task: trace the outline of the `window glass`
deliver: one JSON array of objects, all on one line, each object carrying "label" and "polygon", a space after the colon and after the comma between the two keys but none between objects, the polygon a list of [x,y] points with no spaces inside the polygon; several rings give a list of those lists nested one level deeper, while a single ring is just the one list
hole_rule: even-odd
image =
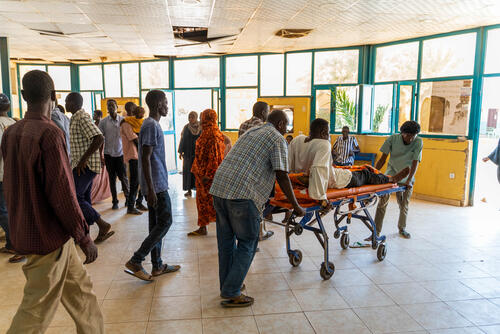
[{"label": "window glass", "polygon": [[312,54],[309,52],[305,53],[292,53],[286,55],[287,59],[286,80],[286,94],[290,96],[297,95],[310,95],[311,89],[311,72]]},{"label": "window glass", "polygon": [[422,133],[431,134],[467,135],[470,110],[470,104],[472,88],[472,80],[455,80],[451,81],[425,82],[420,84],[420,104],[418,120],[422,129]]},{"label": "window glass", "polygon": [[226,86],[257,86],[257,82],[258,60],[257,56],[238,56],[234,57],[226,57]]},{"label": "window glass", "polygon": [[257,89],[226,89],[226,129],[239,129],[240,124],[252,117],[252,109],[253,105],[257,100]]},{"label": "window glass", "polygon": [[[38,70],[45,71],[46,69],[45,65],[19,65],[19,77],[21,81],[21,86],[22,84],[22,80],[25,74],[30,71],[33,70]],[[23,110],[25,110],[24,107]],[[21,88],[22,90],[22,87]]]},{"label": "window glass", "polygon": [[169,88],[169,61],[156,61],[154,62],[145,62],[141,63],[141,77],[142,89],[146,88],[150,89],[157,88]]},{"label": "window glass", "polygon": [[70,67],[68,66],[48,66],[48,72],[52,79],[53,79],[56,91],[57,90],[65,90],[70,91],[71,89],[71,80]]},{"label": "window glass", "polygon": [[92,93],[90,92],[81,92],[80,94],[82,95],[83,99],[83,108],[85,111],[91,115],[92,115],[93,108],[92,99]]},{"label": "window glass", "polygon": [[332,94],[331,90],[327,89],[328,90],[316,90],[316,107],[315,118],[321,118],[326,120],[330,123],[331,109],[331,98]]},{"label": "window glass", "polygon": [[120,64],[108,64],[104,65],[105,85],[105,93],[106,97],[121,97],[121,93]]},{"label": "window glass", "polygon": [[485,73],[500,73],[500,28],[498,29],[493,29],[488,31],[487,34],[486,59],[485,60]]},{"label": "window glass", "polygon": [[102,69],[101,65],[79,65],[80,85],[80,90],[103,90],[102,75]]},{"label": "window glass", "polygon": [[371,132],[372,106],[373,85],[368,85],[364,84],[360,86],[362,90],[363,94],[362,115],[363,113],[362,126],[362,131]]},{"label": "window glass", "polygon": [[398,131],[403,123],[411,119],[412,104],[413,98],[413,86],[409,85],[401,85],[399,88],[399,109],[398,113],[399,115],[397,131]]},{"label": "window glass", "polygon": [[134,97],[139,96],[139,63],[123,63],[122,66],[123,96],[126,97]]},{"label": "window glass", "polygon": [[357,131],[357,106],[358,88],[355,86],[351,86],[347,87],[337,87],[335,94],[335,131],[341,131],[343,126],[348,126],[352,132]]},{"label": "window glass", "polygon": [[376,48],[376,69],[375,80],[376,82],[387,81],[396,81],[413,79],[417,79],[418,54],[419,42],[414,42],[412,43],[406,43]]},{"label": "window glass", "polygon": [[219,87],[219,58],[208,58],[204,59],[194,59],[176,60],[174,63],[175,88],[201,87]]},{"label": "window glass", "polygon": [[372,131],[376,133],[387,133],[391,132],[391,127],[390,125],[392,113],[393,97],[393,84],[388,84],[386,85],[374,85],[374,104],[372,118]]},{"label": "window glass", "polygon": [[283,96],[284,92],[284,54],[277,54],[275,55],[262,55],[260,59],[260,92],[261,96]]},{"label": "window glass", "polygon": [[423,43],[422,78],[443,77],[465,75],[472,75],[474,68],[475,49],[476,41],[476,33],[464,34],[426,40]]},{"label": "window glass", "polygon": [[353,83],[358,83],[358,74],[359,50],[340,50],[338,51],[329,51],[315,52],[314,73],[314,84]]}]

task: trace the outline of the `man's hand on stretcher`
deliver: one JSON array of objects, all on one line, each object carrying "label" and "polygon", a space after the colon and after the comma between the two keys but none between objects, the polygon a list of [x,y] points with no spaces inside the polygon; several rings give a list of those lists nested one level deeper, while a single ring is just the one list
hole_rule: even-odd
[{"label": "man's hand on stretcher", "polygon": [[291,204],[292,204],[294,211],[294,213],[298,216],[304,216],[306,212],[305,211],[298,203],[293,191],[292,185],[288,176],[288,172],[281,171],[277,170],[279,171],[276,171],[276,178],[279,185],[283,192],[286,196]]}]

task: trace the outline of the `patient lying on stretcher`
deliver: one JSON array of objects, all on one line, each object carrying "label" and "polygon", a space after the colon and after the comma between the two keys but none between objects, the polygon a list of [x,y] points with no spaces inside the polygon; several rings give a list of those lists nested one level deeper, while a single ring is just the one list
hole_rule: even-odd
[{"label": "patient lying on stretcher", "polygon": [[406,168],[394,176],[384,175],[371,166],[358,171],[352,171],[342,168],[334,168],[331,153],[331,147],[329,139],[329,123],[323,119],[319,118],[311,122],[309,138],[303,135],[297,136],[291,143],[289,147],[289,164],[291,173],[305,173],[305,175],[299,178],[299,181],[308,187],[309,197],[316,200],[327,200],[326,192],[328,188],[337,188],[335,189],[358,187],[366,185],[392,183],[396,183],[403,179],[409,174],[410,168]]}]

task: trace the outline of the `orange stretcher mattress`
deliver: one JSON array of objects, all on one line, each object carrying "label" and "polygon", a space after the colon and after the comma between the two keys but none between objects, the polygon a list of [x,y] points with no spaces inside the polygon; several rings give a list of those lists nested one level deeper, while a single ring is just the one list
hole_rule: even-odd
[{"label": "orange stretcher mattress", "polygon": [[[398,187],[398,185],[393,183],[386,183],[388,184],[372,185],[367,185],[353,188],[331,189],[327,189],[327,198],[331,201],[367,194]],[[291,173],[289,175],[294,191],[294,193],[300,205],[304,207],[310,207],[318,205],[319,201],[309,198],[307,187],[302,184],[299,180],[299,177],[304,173],[295,174]],[[288,208],[292,208],[285,195],[277,183],[276,182],[275,195],[270,201],[271,205]],[[369,168],[377,173],[381,173],[370,165],[365,165],[363,166],[356,166],[348,167],[349,170],[354,171]]]}]

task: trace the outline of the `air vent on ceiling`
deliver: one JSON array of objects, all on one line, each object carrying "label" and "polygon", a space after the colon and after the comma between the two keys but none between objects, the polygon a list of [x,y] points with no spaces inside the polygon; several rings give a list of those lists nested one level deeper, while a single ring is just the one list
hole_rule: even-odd
[{"label": "air vent on ceiling", "polygon": [[281,29],[275,33],[275,35],[280,37],[287,38],[299,38],[307,36],[313,29]]}]

